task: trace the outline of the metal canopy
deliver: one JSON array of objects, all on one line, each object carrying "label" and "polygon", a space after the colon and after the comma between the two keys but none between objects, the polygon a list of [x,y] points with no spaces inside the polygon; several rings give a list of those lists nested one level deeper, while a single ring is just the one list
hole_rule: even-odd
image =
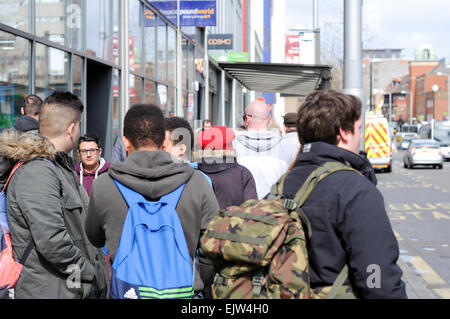
[{"label": "metal canopy", "polygon": [[279,93],[286,95],[305,96],[315,90],[323,90],[330,89],[331,83],[331,67],[326,65],[310,65],[288,64],[266,63],[251,63],[229,62],[220,62],[219,66],[249,90],[260,92],[272,92]]}]

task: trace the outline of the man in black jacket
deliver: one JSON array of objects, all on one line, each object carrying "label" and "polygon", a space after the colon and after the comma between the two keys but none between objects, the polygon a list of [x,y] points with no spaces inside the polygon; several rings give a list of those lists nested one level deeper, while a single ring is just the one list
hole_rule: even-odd
[{"label": "man in black jacket", "polygon": [[41,108],[43,101],[39,96],[35,95],[28,95],[24,101],[24,105],[21,109],[21,113],[23,116],[16,121],[14,125],[14,129],[24,132],[31,132],[38,133],[39,123],[39,116]]},{"label": "man in black jacket", "polygon": [[340,171],[331,175],[319,183],[302,208],[311,225],[312,235],[308,247],[311,283],[313,289],[332,285],[345,265],[349,266],[349,283],[357,298],[406,298],[405,285],[401,278],[402,272],[396,263],[399,256],[399,248],[385,209],[383,197],[376,187],[370,163],[358,153],[362,137],[361,102],[356,97],[332,91],[314,91],[306,99],[304,104],[299,108],[297,126],[300,142],[303,146],[295,164],[284,183],[284,197],[293,198],[297,191],[312,171],[327,162],[336,161],[348,164],[361,173],[349,171]]}]

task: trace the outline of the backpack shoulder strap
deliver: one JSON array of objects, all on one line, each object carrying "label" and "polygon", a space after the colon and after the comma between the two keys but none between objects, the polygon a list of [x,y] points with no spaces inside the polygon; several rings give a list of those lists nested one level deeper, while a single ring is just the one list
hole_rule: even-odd
[{"label": "backpack shoulder strap", "polygon": [[333,162],[328,162],[318,168],[311,173],[296,194],[294,198],[294,202],[296,202],[298,207],[300,207],[304,204],[308,197],[315,188],[319,182],[328,176],[338,171],[343,171],[347,170],[357,172],[357,171],[350,166],[340,162],[332,161]]},{"label": "backpack shoulder strap", "polygon": [[17,170],[18,168],[24,164],[24,162],[17,162],[12,169],[6,182],[4,185],[3,190],[1,191],[5,192],[8,184],[13,175]]},{"label": "backpack shoulder strap", "polygon": [[[117,181],[117,180],[113,179],[114,182],[130,208],[135,203],[149,202],[144,198],[144,196]],[[185,183],[178,188],[172,192],[161,197],[160,201],[165,202],[175,208],[184,189]]]}]

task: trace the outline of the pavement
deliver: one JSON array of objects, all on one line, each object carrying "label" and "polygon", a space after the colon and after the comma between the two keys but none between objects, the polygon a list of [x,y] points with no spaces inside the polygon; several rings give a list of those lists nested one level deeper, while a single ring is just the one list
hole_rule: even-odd
[{"label": "pavement", "polygon": [[440,299],[440,297],[433,292],[434,291],[427,287],[427,284],[419,274],[415,273],[412,267],[410,266],[400,257],[397,262],[398,266],[402,269],[403,273],[402,280],[405,282],[408,299]]}]

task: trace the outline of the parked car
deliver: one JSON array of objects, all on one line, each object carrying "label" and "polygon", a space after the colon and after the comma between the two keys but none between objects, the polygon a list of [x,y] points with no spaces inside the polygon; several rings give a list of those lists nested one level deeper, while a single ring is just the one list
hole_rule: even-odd
[{"label": "parked car", "polygon": [[412,140],[405,155],[403,159],[405,168],[412,168],[417,165],[430,165],[436,168],[443,169],[443,158],[440,146],[436,141],[429,139],[426,140],[420,139],[418,140]]},{"label": "parked car", "polygon": [[403,150],[407,150],[412,140],[411,138],[405,138],[401,141],[400,145],[400,149]]}]

